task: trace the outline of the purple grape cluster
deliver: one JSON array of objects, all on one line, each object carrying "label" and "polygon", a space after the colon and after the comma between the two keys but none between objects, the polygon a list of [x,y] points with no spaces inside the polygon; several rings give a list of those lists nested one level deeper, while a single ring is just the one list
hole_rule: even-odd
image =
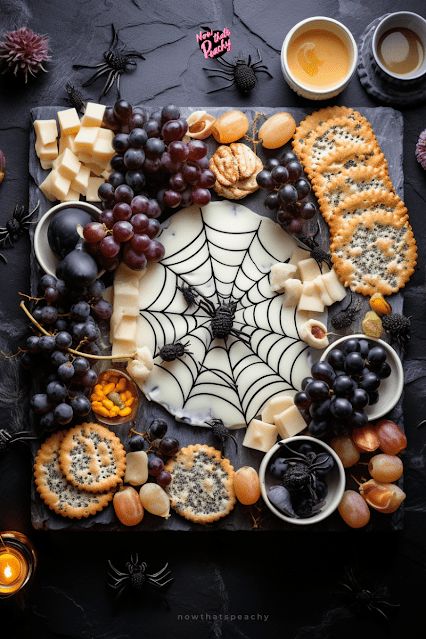
[{"label": "purple grape cluster", "polygon": [[[63,281],[46,274],[40,280],[38,301],[32,312],[34,318],[50,335],[32,335],[27,338],[25,351],[22,357],[22,362],[25,367],[37,371],[37,379],[43,379],[44,385],[43,392],[36,393],[31,399],[31,408],[40,418],[40,427],[46,432],[86,417],[91,409],[89,395],[98,378],[97,374],[91,364],[92,360],[85,357],[85,353],[96,355],[100,354],[99,342],[100,336],[98,322],[110,320],[112,312],[112,305],[102,298],[105,288],[103,281],[97,280],[86,289],[77,292],[67,288]],[[69,348],[78,348],[82,355],[74,355],[68,352]]]},{"label": "purple grape cluster", "polygon": [[311,191],[310,183],[304,174],[302,166],[293,152],[286,152],[279,158],[269,158],[266,162],[263,170],[259,172],[256,179],[259,187],[269,192],[264,201],[265,207],[276,213],[277,222],[286,230],[294,235],[302,232],[304,221],[312,219],[317,212],[317,206],[307,198]]},{"label": "purple grape cluster", "polygon": [[311,369],[311,376],[304,379],[302,383],[302,390],[295,395],[294,402],[309,421],[309,431],[312,436],[322,437],[351,432],[352,428],[358,428],[367,424],[368,418],[364,408],[378,402],[380,381],[390,376],[391,368],[386,359],[386,352],[381,346],[370,342],[366,339],[351,338],[345,341],[341,348],[333,348],[325,361],[316,362]]},{"label": "purple grape cluster", "polygon": [[165,460],[175,455],[179,448],[179,443],[177,439],[167,436],[167,423],[162,419],[153,419],[150,425],[147,432],[143,434],[137,433],[133,435],[129,440],[129,447],[130,451],[148,450],[148,472],[150,477],[163,488],[169,485],[171,481],[171,474],[165,470]]}]

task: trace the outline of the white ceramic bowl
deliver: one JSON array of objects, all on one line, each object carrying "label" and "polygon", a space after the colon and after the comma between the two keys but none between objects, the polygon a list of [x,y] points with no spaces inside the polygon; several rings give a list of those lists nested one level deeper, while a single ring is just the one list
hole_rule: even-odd
[{"label": "white ceramic bowl", "polygon": [[[426,74],[426,19],[415,13],[407,11],[402,11],[389,14],[382,19],[377,26],[374,32],[372,40],[372,50],[375,62],[386,75],[403,82],[409,80],[415,80],[420,78]],[[396,27],[410,29],[418,36],[423,46],[424,54],[423,61],[421,65],[418,69],[406,74],[398,74],[391,71],[381,63],[378,53],[378,46],[381,36],[387,31]]]},{"label": "white ceramic bowl", "polygon": [[[301,21],[294,26],[287,34],[282,45],[281,56],[281,65],[283,74],[286,81],[292,90],[303,97],[313,100],[324,100],[332,98],[336,96],[344,90],[349,83],[356,69],[358,54],[357,46],[352,34],[347,27],[340,22],[331,18],[320,16],[315,16]],[[339,82],[326,88],[322,87],[317,89],[311,87],[304,84],[293,75],[288,64],[288,49],[290,44],[294,38],[311,29],[322,29],[327,30],[336,35],[345,43],[348,49],[350,57],[350,66],[345,78]]]},{"label": "white ceramic bowl", "polygon": [[297,519],[286,516],[271,503],[267,495],[268,488],[279,483],[276,479],[272,478],[268,472],[268,467],[271,460],[281,448],[279,443],[272,447],[265,455],[261,463],[259,471],[261,494],[268,508],[279,518],[291,524],[300,525],[308,525],[317,523],[325,519],[333,513],[337,508],[342,498],[345,489],[346,481],[345,472],[341,461],[333,449],[321,440],[308,436],[296,436],[281,440],[289,444],[297,442],[299,443],[303,442],[314,443],[332,456],[335,462],[334,468],[326,475],[326,479],[328,487],[328,492],[323,509],[317,514],[311,517]]},{"label": "white ceramic bowl", "polygon": [[345,341],[352,338],[365,339],[370,342],[376,343],[383,347],[387,354],[387,361],[391,368],[391,375],[387,378],[382,380],[378,389],[379,395],[379,399],[377,403],[366,407],[365,412],[367,413],[369,420],[375,420],[385,415],[396,405],[399,400],[403,390],[404,380],[404,375],[401,361],[395,350],[386,342],[380,339],[368,337],[363,334],[356,334],[343,337],[333,342],[323,353],[320,359],[322,361],[326,359],[331,350],[337,347],[341,347]]},{"label": "white ceramic bowl", "polygon": [[34,235],[34,249],[37,260],[40,266],[45,273],[56,276],[56,269],[59,262],[59,258],[50,248],[47,235],[49,224],[55,214],[64,208],[77,207],[86,211],[92,216],[94,220],[98,219],[100,211],[97,207],[89,203],[80,201],[71,201],[58,204],[50,208],[40,219],[37,224]]}]

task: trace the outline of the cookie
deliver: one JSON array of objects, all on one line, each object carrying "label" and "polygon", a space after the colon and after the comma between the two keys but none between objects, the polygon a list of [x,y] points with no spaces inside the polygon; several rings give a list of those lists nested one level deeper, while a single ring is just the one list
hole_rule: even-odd
[{"label": "cookie", "polygon": [[228,187],[222,185],[220,182],[216,181],[214,188],[217,194],[227,199],[236,200],[242,199],[251,193],[257,191],[259,187],[256,180],[257,175],[263,168],[263,164],[259,157],[254,154],[246,145],[239,145],[245,147],[253,157],[253,169],[251,175],[246,178],[241,178],[234,184]]},{"label": "cookie", "polygon": [[64,517],[79,519],[88,517],[104,509],[113,498],[113,493],[95,494],[78,489],[68,482],[62,472],[59,462],[59,453],[61,444],[65,436],[64,432],[57,432],[52,435],[41,445],[35,458],[34,469],[35,485],[43,501],[52,511]]},{"label": "cookie", "polygon": [[233,485],[234,470],[228,459],[222,457],[220,452],[212,447],[198,444],[182,448],[173,459],[166,464],[165,469],[173,475],[171,482],[167,489],[170,499],[172,508],[180,515],[193,522],[203,524],[211,523],[229,514],[235,506],[235,497]]},{"label": "cookie", "polygon": [[245,144],[241,143],[231,143],[230,148],[233,154],[237,161],[238,167],[239,176],[239,180],[244,179],[250,178],[255,170],[257,157],[255,153]]},{"label": "cookie", "polygon": [[62,471],[69,482],[79,489],[95,493],[111,490],[121,482],[124,475],[126,463],[126,457],[124,448],[119,438],[106,427],[93,423],[83,423],[72,428],[67,432],[61,445],[60,454],[60,463]]},{"label": "cookie", "polygon": [[332,234],[338,234],[347,222],[358,216],[364,220],[369,217],[372,213],[379,211],[392,213],[394,220],[400,219],[404,220],[408,220],[408,213],[406,207],[398,196],[392,192],[382,191],[369,191],[362,193],[355,194],[347,198],[334,209],[332,215],[328,220],[330,228]]},{"label": "cookie", "polygon": [[382,169],[377,169],[371,166],[358,166],[353,168],[343,169],[338,174],[331,174],[331,179],[328,181],[327,188],[323,188],[319,176],[315,176],[313,187],[318,199],[322,214],[327,222],[332,217],[333,209],[337,208],[341,203],[349,197],[366,192],[373,192],[386,190],[393,193],[393,185],[386,172]]},{"label": "cookie", "polygon": [[259,189],[256,178],[258,173],[263,169],[263,164],[260,158],[256,157],[254,172],[246,179],[241,179],[237,182],[235,186],[241,190],[245,191],[247,196],[248,193],[252,193]]},{"label": "cookie", "polygon": [[238,162],[229,146],[224,145],[220,145],[210,159],[209,164],[210,169],[214,174],[218,182],[223,186],[228,187],[237,182],[239,178],[239,173]]},{"label": "cookie", "polygon": [[377,292],[387,296],[393,294],[405,286],[415,269],[417,256],[416,244],[412,230],[406,218],[398,218],[391,212],[375,211],[366,216],[357,216],[347,222],[334,238],[331,244],[331,250],[334,268],[341,282],[352,290],[366,296],[370,296]]}]

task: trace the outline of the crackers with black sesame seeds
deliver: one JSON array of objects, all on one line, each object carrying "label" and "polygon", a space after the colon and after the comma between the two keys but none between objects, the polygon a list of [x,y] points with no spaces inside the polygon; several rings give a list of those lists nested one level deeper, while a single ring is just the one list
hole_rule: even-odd
[{"label": "crackers with black sesame seeds", "polygon": [[34,475],[36,488],[41,498],[48,507],[57,514],[72,519],[81,519],[91,516],[102,510],[109,504],[113,497],[113,492],[99,494],[87,492],[79,489],[69,483],[62,472],[59,462],[60,448],[65,436],[64,432],[60,431],[51,435],[40,447],[36,456],[34,466]]},{"label": "crackers with black sesame seeds", "polygon": [[229,514],[233,509],[236,501],[233,484],[234,470],[229,460],[222,457],[221,452],[207,445],[196,444],[183,448],[165,465],[165,470],[171,473],[172,477],[171,483],[166,489],[170,498],[171,506],[179,515],[194,523],[207,524],[218,520]]},{"label": "crackers with black sesame seeds", "polygon": [[333,213],[328,221],[331,232],[333,236],[339,234],[346,223],[359,216],[364,220],[374,213],[380,211],[393,214],[394,220],[400,219],[404,220],[408,220],[408,212],[405,206],[401,200],[395,193],[382,190],[377,191],[368,191],[352,195],[341,202],[337,207],[333,209]]},{"label": "crackers with black sesame seeds", "polygon": [[126,464],[126,455],[125,450],[119,438],[109,429],[99,424],[91,423],[83,423],[68,430],[62,442],[60,451],[59,460],[62,471],[68,481],[77,488],[88,492],[95,493],[109,491],[121,483],[125,472]]}]

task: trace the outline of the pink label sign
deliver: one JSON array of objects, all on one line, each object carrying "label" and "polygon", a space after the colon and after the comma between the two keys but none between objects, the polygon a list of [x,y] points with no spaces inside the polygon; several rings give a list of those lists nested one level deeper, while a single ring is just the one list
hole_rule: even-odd
[{"label": "pink label sign", "polygon": [[200,32],[196,34],[196,40],[205,58],[204,59],[222,57],[225,53],[230,52],[232,47],[230,38],[231,32],[226,26],[222,31],[218,30],[213,30],[208,27],[202,26]]}]

